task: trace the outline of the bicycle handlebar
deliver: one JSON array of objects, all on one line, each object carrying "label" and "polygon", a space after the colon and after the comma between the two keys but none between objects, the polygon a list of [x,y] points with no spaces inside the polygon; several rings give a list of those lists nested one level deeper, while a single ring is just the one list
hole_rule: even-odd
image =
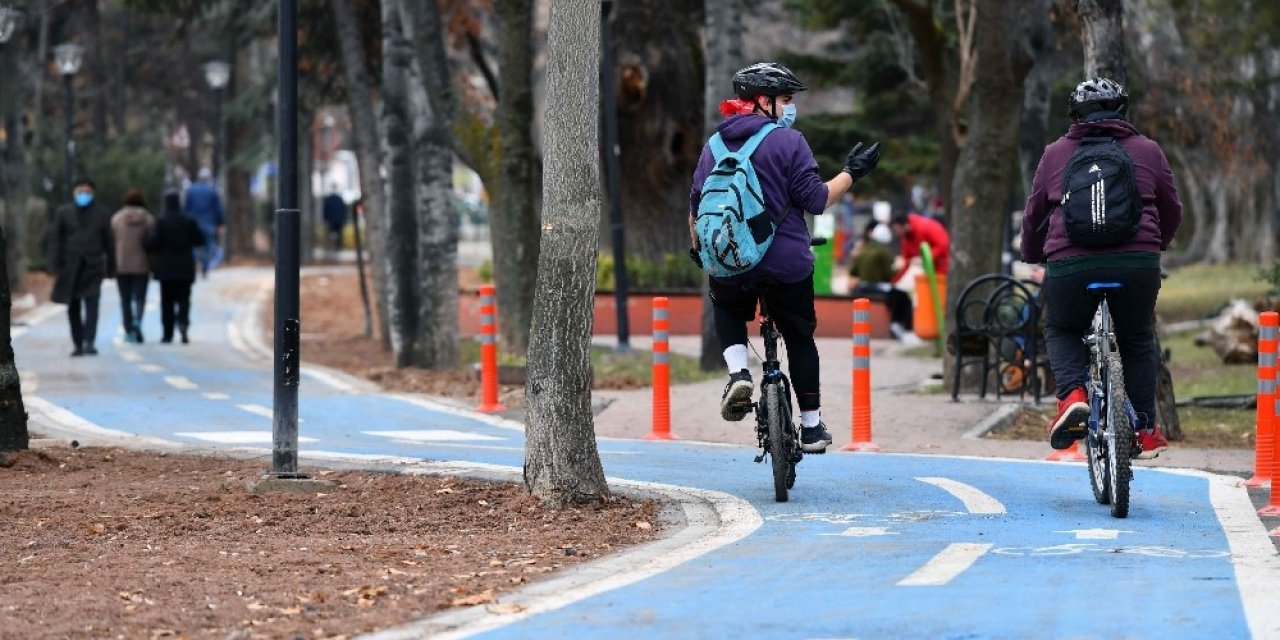
[{"label": "bicycle handlebar", "polygon": [[811,238],[810,242],[810,246],[813,247],[822,246],[828,244],[828,238],[822,237],[818,237],[816,238]]}]

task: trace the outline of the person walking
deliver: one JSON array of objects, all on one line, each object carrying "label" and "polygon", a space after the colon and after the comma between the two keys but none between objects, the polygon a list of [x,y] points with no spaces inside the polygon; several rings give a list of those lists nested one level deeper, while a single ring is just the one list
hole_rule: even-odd
[{"label": "person walking", "polygon": [[225,226],[223,206],[216,187],[213,183],[212,172],[205,166],[198,171],[198,179],[187,188],[184,210],[198,224],[204,238],[201,245],[200,258],[203,276],[207,277],[209,271],[217,267],[221,262],[223,254],[219,239]]},{"label": "person walking", "polygon": [[152,270],[155,279],[160,282],[161,298],[162,343],[172,343],[175,325],[184,344],[189,342],[190,306],[191,292],[196,276],[196,268],[192,250],[205,244],[206,238],[197,222],[182,211],[179,195],[176,191],[167,191],[164,196],[163,213],[146,242],[146,247],[153,255]]},{"label": "person walking", "polygon": [[117,263],[116,280],[121,300],[122,318],[126,342],[141,344],[144,340],[141,328],[150,274],[150,267],[145,245],[146,239],[154,227],[154,217],[148,212],[142,191],[134,187],[127,192],[123,201],[123,207],[111,218],[111,230],[114,238]]},{"label": "person walking", "polygon": [[343,236],[343,231],[347,222],[348,213],[346,202],[336,191],[336,186],[322,199],[322,216],[327,229],[330,242],[330,250],[334,259],[342,248]]},{"label": "person walking", "polygon": [[95,345],[101,285],[104,278],[114,278],[116,268],[110,214],[95,202],[95,185],[91,180],[81,179],[73,185],[73,201],[58,208],[51,223],[48,252],[50,268],[56,277],[50,298],[52,302],[68,305],[68,315],[73,348],[72,356],[98,355]]}]

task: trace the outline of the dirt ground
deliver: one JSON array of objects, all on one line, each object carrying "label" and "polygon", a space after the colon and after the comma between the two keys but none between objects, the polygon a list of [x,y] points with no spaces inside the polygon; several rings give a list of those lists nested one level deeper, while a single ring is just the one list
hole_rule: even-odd
[{"label": "dirt ground", "polygon": [[447,478],[354,472],[312,471],[340,484],[329,494],[254,494],[247,487],[265,471],[265,462],[122,451],[118,449],[60,447],[27,451],[0,459],[0,617],[2,638],[338,638],[406,622],[448,607],[484,604],[497,613],[516,612],[516,606],[503,604],[503,593],[555,570],[652,538],[656,530],[654,504],[625,501],[558,512],[544,509],[520,487]]},{"label": "dirt ground", "polygon": [[[1184,439],[1173,443],[1174,447],[1201,448],[1224,448],[1251,449],[1254,445],[1253,433],[1238,434],[1230,430],[1226,426],[1209,422],[1200,422],[1190,418],[1196,416],[1194,409],[1183,408],[1178,411],[1183,420]],[[1048,405],[1040,407],[1027,407],[1022,409],[1009,424],[1002,428],[990,432],[986,437],[1005,440],[1047,440],[1047,429],[1056,412],[1056,406]]]}]

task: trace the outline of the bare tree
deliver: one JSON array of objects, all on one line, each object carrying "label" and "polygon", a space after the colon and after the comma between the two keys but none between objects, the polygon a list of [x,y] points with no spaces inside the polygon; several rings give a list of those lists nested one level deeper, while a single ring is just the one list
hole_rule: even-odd
[{"label": "bare tree", "polygon": [[547,102],[556,107],[547,111],[543,138],[547,161],[543,178],[544,205],[538,273],[528,363],[526,452],[523,478],[530,492],[548,505],[562,506],[607,498],[609,494],[595,440],[591,402],[592,371],[590,353],[598,238],[602,212],[598,119],[600,43],[599,3],[595,0],[558,0],[551,7],[548,41]]},{"label": "bare tree", "polygon": [[1085,72],[1088,77],[1107,77],[1115,80],[1123,85],[1127,83],[1127,68],[1123,21],[1123,0],[1079,0],[1077,7],[1082,24],[1082,36],[1085,52]]},{"label": "bare tree", "polygon": [[[6,261],[0,259],[0,452],[23,450],[28,447],[27,416],[22,398],[20,379],[15,362],[15,355],[12,347],[10,328],[11,296],[8,281]],[[0,255],[4,255],[6,247],[4,230],[0,227]]]}]

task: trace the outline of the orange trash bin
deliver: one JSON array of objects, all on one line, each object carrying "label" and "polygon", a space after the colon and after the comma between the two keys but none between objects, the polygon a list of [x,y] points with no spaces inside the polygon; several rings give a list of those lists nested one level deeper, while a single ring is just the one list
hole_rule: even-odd
[{"label": "orange trash bin", "polygon": [[[927,276],[920,272],[915,278],[915,296],[916,302],[913,314],[914,331],[919,338],[927,340],[938,338],[938,326]],[[937,274],[938,295],[941,299],[940,303],[945,313],[947,282],[947,276],[943,274]]]}]

